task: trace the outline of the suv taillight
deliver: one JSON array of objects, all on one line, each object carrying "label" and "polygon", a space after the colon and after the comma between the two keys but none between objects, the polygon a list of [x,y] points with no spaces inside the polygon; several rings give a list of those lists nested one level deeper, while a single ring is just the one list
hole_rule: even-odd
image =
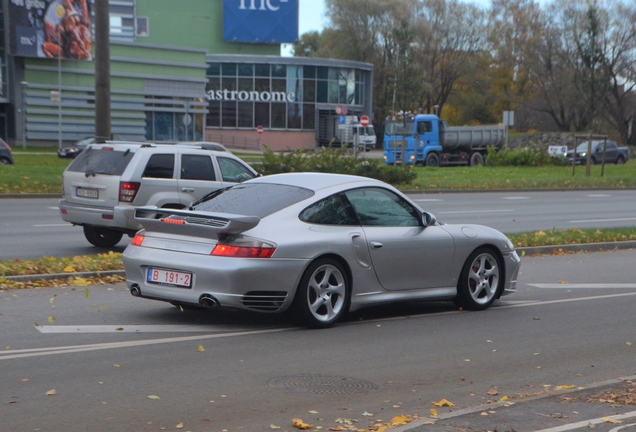
[{"label": "suv taillight", "polygon": [[133,202],[135,198],[140,186],[140,182],[120,182],[119,195],[119,201],[128,203]]}]

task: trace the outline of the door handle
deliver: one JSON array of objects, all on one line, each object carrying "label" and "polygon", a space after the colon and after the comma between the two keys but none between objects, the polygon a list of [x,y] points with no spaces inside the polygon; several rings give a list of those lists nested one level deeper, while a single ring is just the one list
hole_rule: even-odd
[{"label": "door handle", "polygon": [[383,244],[379,242],[375,241],[371,241],[370,244],[372,249],[379,249],[383,247]]},{"label": "door handle", "polygon": [[180,189],[184,192],[194,192],[194,188],[190,188],[184,187]]}]

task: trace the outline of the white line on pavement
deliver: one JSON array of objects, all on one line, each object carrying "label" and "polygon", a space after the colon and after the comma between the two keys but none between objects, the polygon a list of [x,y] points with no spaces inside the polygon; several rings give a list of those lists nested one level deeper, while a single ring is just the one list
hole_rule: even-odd
[{"label": "white line on pavement", "polygon": [[572,220],[568,222],[570,223],[584,223],[605,222],[617,222],[632,221],[636,221],[636,218],[617,218],[613,219],[598,219],[576,220]]},{"label": "white line on pavement", "polygon": [[[175,333],[182,332],[186,333],[195,332],[204,332],[208,333],[224,331],[228,331],[228,328],[223,328],[207,326],[185,325],[91,325],[61,326],[37,326],[36,329],[45,334],[62,333]],[[231,327],[232,332],[246,331],[251,330],[246,328],[239,328]]]},{"label": "white line on pavement", "polygon": [[608,283],[576,283],[554,284],[540,284],[526,284],[529,286],[546,289],[591,289],[595,288],[604,289],[609,289],[613,288],[622,289],[632,289],[636,288],[636,283],[618,283],[614,284]]},{"label": "white line on pavement", "polygon": [[502,199],[507,200],[523,200],[530,199],[530,197],[518,196],[520,197],[502,197]]},{"label": "white line on pavement", "polygon": [[78,352],[93,351],[117,348],[134,347],[163,344],[167,343],[196,341],[221,338],[252,335],[281,332],[296,329],[294,328],[280,328],[276,329],[258,330],[242,332],[235,332],[219,334],[156,339],[140,340],[121,342],[82,345],[46,348],[29,349],[10,351],[4,351],[0,352],[0,361],[28,357],[33,357],[57,354],[65,354]]}]

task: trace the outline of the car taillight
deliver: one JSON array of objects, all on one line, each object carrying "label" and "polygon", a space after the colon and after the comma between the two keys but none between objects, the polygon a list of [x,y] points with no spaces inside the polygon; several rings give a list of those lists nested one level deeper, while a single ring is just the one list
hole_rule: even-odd
[{"label": "car taillight", "polygon": [[145,238],[145,236],[144,235],[136,234],[131,242],[131,245],[137,246],[141,246]]},{"label": "car taillight", "polygon": [[140,182],[120,182],[119,195],[119,201],[122,202],[129,202],[127,203],[133,202],[138,191],[140,186]]},{"label": "car taillight", "polygon": [[11,148],[8,143],[7,144],[4,140],[0,139],[0,141],[7,149],[11,150]]},{"label": "car taillight", "polygon": [[231,257],[250,258],[270,258],[276,250],[274,247],[254,247],[236,246],[221,244],[217,244],[212,251],[210,255],[215,256]]}]

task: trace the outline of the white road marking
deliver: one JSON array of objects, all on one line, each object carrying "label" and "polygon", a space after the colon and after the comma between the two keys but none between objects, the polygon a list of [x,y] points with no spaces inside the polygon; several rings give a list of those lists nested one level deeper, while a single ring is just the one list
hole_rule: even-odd
[{"label": "white road marking", "polygon": [[234,332],[219,334],[156,339],[140,340],[121,342],[80,345],[59,347],[27,349],[7,351],[0,351],[0,361],[5,360],[29,357],[34,357],[57,354],[64,354],[118,348],[134,347],[163,344],[167,343],[197,341],[202,340],[252,335],[281,332],[298,329],[296,328],[279,328],[277,329],[256,330],[243,332]]},{"label": "white road marking", "polygon": [[507,212],[511,212],[515,210],[513,209],[494,209],[492,210],[484,210],[462,211],[452,211],[438,212],[438,214],[456,214],[475,213],[492,213]]},{"label": "white road marking", "polygon": [[520,197],[502,197],[502,199],[507,200],[523,200],[530,199],[530,197],[518,196]]},{"label": "white road marking", "polygon": [[589,194],[585,196],[589,197],[608,197],[611,195],[607,194]]},{"label": "white road marking", "polygon": [[636,218],[616,218],[612,219],[598,219],[576,220],[572,220],[568,222],[570,223],[585,223],[606,222],[617,222],[632,221],[636,221]]},{"label": "white road marking", "polygon": [[608,289],[614,288],[623,289],[636,289],[636,283],[619,283],[615,284],[607,283],[600,283],[596,284],[592,283],[567,283],[565,284],[528,284],[526,285],[539,288],[550,289],[560,289],[564,288],[571,289],[591,289],[595,288]]},{"label": "white road marking", "polygon": [[[49,355],[102,350],[108,349],[156,345],[168,343],[193,341],[241,336],[275,333],[300,329],[296,327],[281,328],[238,332],[234,331],[226,333],[168,338],[140,340],[121,342],[81,345],[45,348],[37,348],[7,351],[0,351],[0,361],[5,360]],[[533,301],[502,305],[492,309],[497,310],[511,308],[538,306],[542,305],[583,301],[598,300],[631,296],[636,296],[636,292],[618,294],[545,301]],[[435,314],[421,314],[353,322],[347,324],[359,325],[415,318],[426,318],[453,314],[466,313],[458,311],[448,311]]]},{"label": "white road marking", "polygon": [[63,226],[73,227],[73,225],[66,223],[62,223],[64,224],[34,224],[33,227],[65,227]]},{"label": "white road marking", "polygon": [[[227,331],[227,328],[223,328],[207,326],[185,325],[89,325],[67,326],[58,325],[60,326],[37,326],[36,329],[45,334],[64,333],[175,333],[182,332],[186,333],[195,332],[203,332],[210,333],[214,332]],[[246,328],[237,328],[233,327],[230,329],[234,332],[251,330]]]},{"label": "white road marking", "polygon": [[[583,428],[589,428],[589,424],[595,425],[607,422],[603,419],[621,420],[636,417],[636,411],[632,411],[626,413],[617,415],[613,415],[592,419],[582,421],[578,422],[551,428],[539,430],[534,432],[563,432]],[[618,427],[611,430],[620,430]],[[631,426],[630,424],[625,426]]]},{"label": "white road marking", "polygon": [[48,209],[55,210],[59,210],[59,207],[48,207]]}]

